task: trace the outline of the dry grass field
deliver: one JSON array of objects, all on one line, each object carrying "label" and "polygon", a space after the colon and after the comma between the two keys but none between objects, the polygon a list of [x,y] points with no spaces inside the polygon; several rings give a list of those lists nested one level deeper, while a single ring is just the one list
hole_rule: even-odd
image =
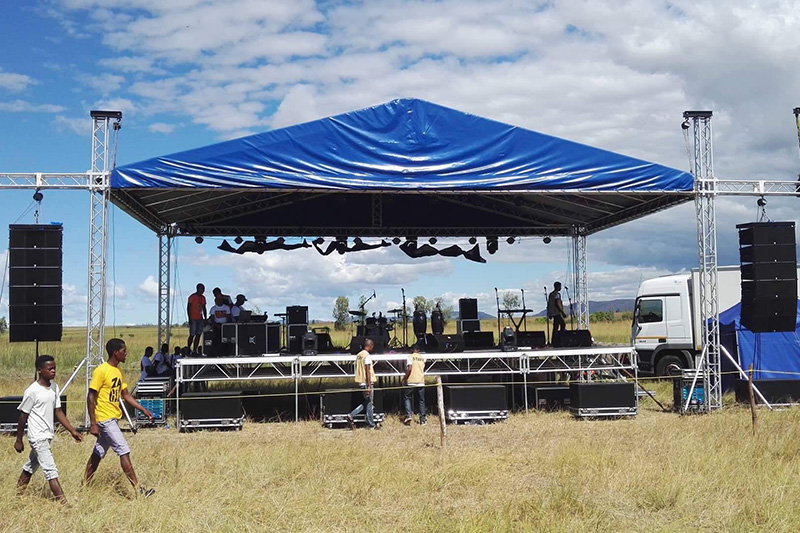
[{"label": "dry grass field", "polygon": [[[328,430],[313,421],[297,423],[246,423],[242,432],[204,432],[181,434],[174,427],[127,434],[140,480],[159,491],[149,500],[135,498],[112,455],[103,462],[92,486],[81,487],[83,467],[93,444],[91,437],[79,444],[60,433],[53,444],[64,490],[72,505],[65,509],[48,500],[49,490],[38,472],[25,495],[16,497],[14,488],[24,457],[13,452],[13,437],[0,436],[0,531],[676,531],[796,531],[800,522],[800,411],[760,412],[758,434],[753,437],[748,410],[732,405],[713,415],[684,417],[660,411],[651,400],[645,400],[636,419],[579,422],[565,413],[514,414],[507,422],[484,426],[448,426],[447,446],[440,448],[438,420],[431,416],[429,425],[407,427],[391,416],[379,432]],[[20,394],[33,375],[20,345],[11,345],[0,343],[0,394]],[[81,356],[81,331],[69,331],[64,342],[40,349],[57,355],[61,383]],[[154,328],[117,328],[132,350],[125,374],[133,378],[136,355],[156,336]],[[69,393],[71,419],[81,419],[82,382]],[[644,383],[669,405],[670,384],[658,381]],[[608,335],[624,336],[627,323],[610,323]],[[607,341],[594,327],[595,338]]]}]

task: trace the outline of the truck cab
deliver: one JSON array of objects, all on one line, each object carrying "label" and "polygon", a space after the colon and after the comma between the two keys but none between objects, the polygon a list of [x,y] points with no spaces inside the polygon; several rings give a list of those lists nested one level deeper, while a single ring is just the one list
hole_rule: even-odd
[{"label": "truck cab", "polygon": [[632,343],[638,354],[639,369],[644,372],[651,372],[657,375],[668,375],[683,368],[693,368],[695,349],[693,337],[690,283],[689,273],[659,277],[642,282],[637,295],[632,326]]}]

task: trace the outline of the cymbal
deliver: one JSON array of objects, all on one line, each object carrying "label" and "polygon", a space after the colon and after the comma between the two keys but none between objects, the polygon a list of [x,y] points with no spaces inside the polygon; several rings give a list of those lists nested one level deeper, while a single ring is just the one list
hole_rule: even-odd
[{"label": "cymbal", "polygon": [[395,308],[397,309],[393,309],[386,312],[389,313],[396,314],[398,313],[402,313],[404,310],[401,308]]},{"label": "cymbal", "polygon": [[351,310],[350,309],[349,314],[356,316],[363,317],[367,315],[367,313],[365,312],[359,311],[355,311]]}]

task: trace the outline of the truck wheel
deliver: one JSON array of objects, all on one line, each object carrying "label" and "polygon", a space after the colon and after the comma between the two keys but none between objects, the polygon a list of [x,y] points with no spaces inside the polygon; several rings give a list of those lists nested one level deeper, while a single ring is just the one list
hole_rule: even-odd
[{"label": "truck wheel", "polygon": [[684,362],[680,357],[673,355],[666,355],[660,358],[656,366],[656,375],[661,376],[669,376],[680,373],[684,367]]}]

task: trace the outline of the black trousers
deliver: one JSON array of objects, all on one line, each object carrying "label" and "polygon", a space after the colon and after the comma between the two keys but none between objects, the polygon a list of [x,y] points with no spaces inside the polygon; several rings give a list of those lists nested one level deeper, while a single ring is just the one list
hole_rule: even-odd
[{"label": "black trousers", "polygon": [[553,332],[554,334],[559,331],[566,331],[566,324],[564,318],[560,315],[556,315],[551,317],[553,322]]}]

